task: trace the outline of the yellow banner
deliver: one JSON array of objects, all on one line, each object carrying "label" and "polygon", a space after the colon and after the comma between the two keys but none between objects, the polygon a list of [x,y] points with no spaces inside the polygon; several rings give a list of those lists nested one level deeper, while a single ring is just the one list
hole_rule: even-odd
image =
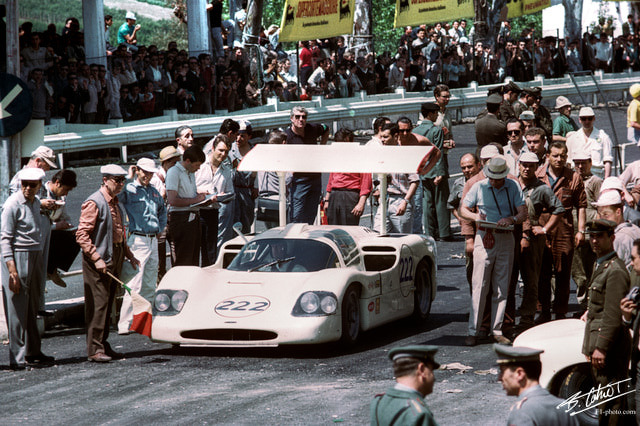
[{"label": "yellow banner", "polygon": [[454,19],[470,18],[474,16],[473,0],[396,0],[396,5],[394,25],[395,28],[425,24],[433,24],[439,22],[448,22]]},{"label": "yellow banner", "polygon": [[510,19],[538,12],[546,8],[551,6],[551,0],[507,0],[507,4],[508,10],[507,18]]},{"label": "yellow banner", "polygon": [[283,15],[279,41],[301,41],[335,36],[352,33],[353,29],[355,6],[355,0],[286,0]]}]

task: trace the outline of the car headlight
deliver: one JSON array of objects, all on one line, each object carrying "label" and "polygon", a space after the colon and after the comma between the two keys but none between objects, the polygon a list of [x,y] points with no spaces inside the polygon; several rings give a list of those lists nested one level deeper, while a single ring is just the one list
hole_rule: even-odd
[{"label": "car headlight", "polygon": [[337,297],[332,292],[310,291],[302,294],[296,303],[292,312],[292,316],[322,316],[335,314],[337,307]]},{"label": "car headlight", "polygon": [[153,315],[158,315],[169,316],[178,314],[183,308],[189,294],[183,290],[160,290],[156,292],[153,308]]}]

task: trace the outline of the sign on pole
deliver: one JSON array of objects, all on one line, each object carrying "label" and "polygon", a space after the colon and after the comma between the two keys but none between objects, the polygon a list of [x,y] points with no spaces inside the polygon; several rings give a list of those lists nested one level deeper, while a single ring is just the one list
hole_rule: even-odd
[{"label": "sign on pole", "polygon": [[521,16],[535,13],[540,11],[546,8],[551,6],[551,0],[507,0],[506,4],[508,11],[507,18],[509,19],[516,18]]},{"label": "sign on pole", "polygon": [[394,24],[395,28],[442,22],[447,22],[456,19],[469,18],[474,17],[474,9],[473,0],[396,0],[396,6]]},{"label": "sign on pole", "polygon": [[13,136],[23,130],[27,125],[31,119],[33,107],[33,100],[30,92],[26,84],[20,79],[14,75],[1,73],[0,76],[0,137],[5,138]]},{"label": "sign on pole", "polygon": [[354,20],[355,0],[286,0],[285,2],[279,41],[292,41],[313,40],[352,33]]}]

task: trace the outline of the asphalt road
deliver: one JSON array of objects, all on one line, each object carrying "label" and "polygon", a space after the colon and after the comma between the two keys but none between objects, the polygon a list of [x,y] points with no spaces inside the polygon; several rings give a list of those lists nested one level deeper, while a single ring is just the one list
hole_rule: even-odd
[{"label": "asphalt road", "polygon": [[[173,349],[170,345],[153,343],[141,335],[120,336],[112,334],[110,341],[115,350],[126,353],[126,359],[102,365],[86,362],[84,330],[77,324],[63,324],[45,333],[42,351],[57,358],[55,366],[16,373],[8,369],[8,346],[0,346],[0,424],[149,424],[153,423],[208,424],[365,424],[369,422],[369,404],[372,396],[383,391],[393,383],[391,365],[387,358],[388,351],[395,346],[411,344],[433,344],[441,347],[436,357],[442,365],[457,363],[470,369],[437,370],[435,391],[425,399],[440,424],[504,424],[513,398],[506,396],[497,378],[495,357],[489,343],[470,348],[464,346],[468,320],[469,291],[464,272],[463,242],[438,243],[437,293],[429,320],[421,325],[402,320],[364,334],[355,349],[347,350],[334,346],[303,346],[265,349]],[[68,209],[76,221],[80,204],[99,184],[98,166],[78,167],[79,186],[68,198]],[[451,151],[449,162],[452,174],[458,172],[458,161],[461,155],[474,149],[473,124],[454,126],[457,148]],[[51,301],[83,296],[81,277],[68,278],[66,290],[49,284],[46,300]],[[618,133],[623,137],[624,109],[613,112]],[[604,111],[598,110],[596,125],[610,131]],[[639,158],[638,150],[632,147],[627,154],[628,162]],[[577,309],[573,287],[569,309]],[[72,269],[80,269],[78,260]]]}]

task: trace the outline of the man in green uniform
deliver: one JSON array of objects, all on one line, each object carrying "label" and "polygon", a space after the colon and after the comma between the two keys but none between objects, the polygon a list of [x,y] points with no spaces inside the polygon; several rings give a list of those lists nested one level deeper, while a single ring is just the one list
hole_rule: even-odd
[{"label": "man in green uniform", "polygon": [[429,102],[421,105],[421,110],[424,120],[414,131],[430,140],[432,144],[442,151],[442,155],[434,167],[422,179],[422,208],[424,233],[437,239],[447,241],[451,240],[450,215],[446,204],[449,196],[448,176],[449,176],[446,150],[443,149],[444,135],[443,129],[435,124],[440,108],[438,104]]},{"label": "man in green uniform", "polygon": [[524,347],[512,347],[498,344],[494,344],[494,350],[498,357],[498,364],[500,368],[499,378],[507,395],[519,397],[517,401],[512,407],[507,421],[507,425],[578,425],[577,418],[570,415],[565,408],[557,408],[563,401],[556,397],[540,386],[539,381],[541,370],[540,354],[543,350]]},{"label": "man in green uniform", "polygon": [[438,348],[435,346],[415,345],[395,348],[389,351],[389,357],[393,362],[394,374],[397,383],[384,394],[376,395],[371,403],[370,410],[371,425],[437,425],[432,413],[424,401],[425,396],[432,393],[435,380],[433,371],[439,368],[439,364],[433,359]]},{"label": "man in green uniform", "polygon": [[[589,284],[588,309],[582,317],[586,322],[582,352],[588,358],[596,384],[603,386],[626,379],[628,371],[631,342],[629,334],[622,323],[622,313],[619,302],[628,294],[630,279],[624,262],[617,256],[613,245],[616,223],[605,219],[598,219],[587,224],[586,233],[589,237],[590,244],[597,257],[596,265]],[[625,397],[611,399],[599,405],[600,424],[617,424],[623,419],[617,415],[625,409]]]},{"label": "man in green uniform", "polygon": [[568,133],[577,131],[579,128],[575,122],[571,117],[571,103],[565,96],[558,96],[556,99],[555,107],[558,111],[559,115],[553,122],[553,141],[566,142]]}]

